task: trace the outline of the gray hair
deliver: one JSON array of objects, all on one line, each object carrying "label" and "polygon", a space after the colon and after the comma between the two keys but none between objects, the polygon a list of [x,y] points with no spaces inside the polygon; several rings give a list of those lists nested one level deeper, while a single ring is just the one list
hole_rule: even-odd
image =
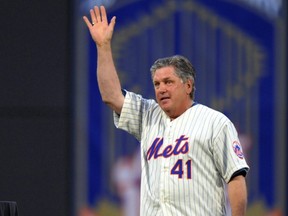
[{"label": "gray hair", "polygon": [[174,73],[186,84],[187,80],[191,80],[192,82],[192,90],[190,94],[190,98],[193,100],[195,96],[195,89],[196,91],[195,84],[196,72],[194,67],[188,59],[183,56],[179,55],[175,55],[173,56],[159,59],[154,62],[150,69],[152,79],[152,81],[155,74],[156,70],[160,69],[160,68],[172,66],[174,69]]}]

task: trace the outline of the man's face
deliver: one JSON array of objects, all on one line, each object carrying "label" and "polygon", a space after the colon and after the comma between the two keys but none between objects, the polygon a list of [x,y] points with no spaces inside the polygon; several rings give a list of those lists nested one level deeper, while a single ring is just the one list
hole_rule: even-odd
[{"label": "man's face", "polygon": [[164,67],[157,70],[156,71],[153,78],[153,82],[155,91],[156,100],[160,106],[171,119],[175,119],[184,112],[191,106],[191,99],[189,95],[192,90],[192,84],[189,79],[185,84],[174,72],[174,68],[171,66],[167,67]]}]

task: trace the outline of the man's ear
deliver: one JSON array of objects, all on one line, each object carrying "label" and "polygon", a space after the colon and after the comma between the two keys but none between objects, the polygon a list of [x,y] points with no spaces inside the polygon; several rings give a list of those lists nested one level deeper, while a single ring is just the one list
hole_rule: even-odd
[{"label": "man's ear", "polygon": [[185,84],[186,84],[186,93],[189,95],[192,91],[193,85],[192,84],[192,80],[188,79]]}]

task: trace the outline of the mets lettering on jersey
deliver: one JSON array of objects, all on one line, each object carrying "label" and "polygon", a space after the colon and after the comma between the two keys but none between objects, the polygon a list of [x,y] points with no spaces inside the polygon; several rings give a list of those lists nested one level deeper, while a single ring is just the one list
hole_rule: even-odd
[{"label": "mets lettering on jersey", "polygon": [[212,109],[200,104],[193,106],[187,110],[180,116],[172,121],[161,109],[154,100],[147,100],[138,95],[131,92],[126,92],[125,98],[120,117],[114,112],[114,120],[116,127],[125,130],[137,138],[141,144],[141,165],[142,169],[141,178],[141,199],[140,216],[178,216],[197,216],[201,215],[210,216],[221,216],[226,215],[225,200],[225,184],[228,183],[233,173],[241,169],[249,169],[244,157],[235,127],[225,115]]},{"label": "mets lettering on jersey", "polygon": [[163,138],[156,138],[149,149],[147,153],[147,159],[150,160],[153,155],[154,160],[155,159],[162,156],[166,158],[171,156],[172,155],[184,154],[188,152],[189,150],[189,146],[187,140],[189,139],[182,135],[178,140],[177,138],[175,145],[172,144],[167,146],[163,149],[160,148],[163,146]]}]

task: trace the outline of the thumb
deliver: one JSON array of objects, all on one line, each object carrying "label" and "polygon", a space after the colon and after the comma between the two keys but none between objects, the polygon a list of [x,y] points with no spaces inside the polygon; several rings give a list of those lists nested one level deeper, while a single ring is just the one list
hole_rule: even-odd
[{"label": "thumb", "polygon": [[113,16],[110,22],[109,27],[112,32],[113,32],[116,22],[116,16]]}]

